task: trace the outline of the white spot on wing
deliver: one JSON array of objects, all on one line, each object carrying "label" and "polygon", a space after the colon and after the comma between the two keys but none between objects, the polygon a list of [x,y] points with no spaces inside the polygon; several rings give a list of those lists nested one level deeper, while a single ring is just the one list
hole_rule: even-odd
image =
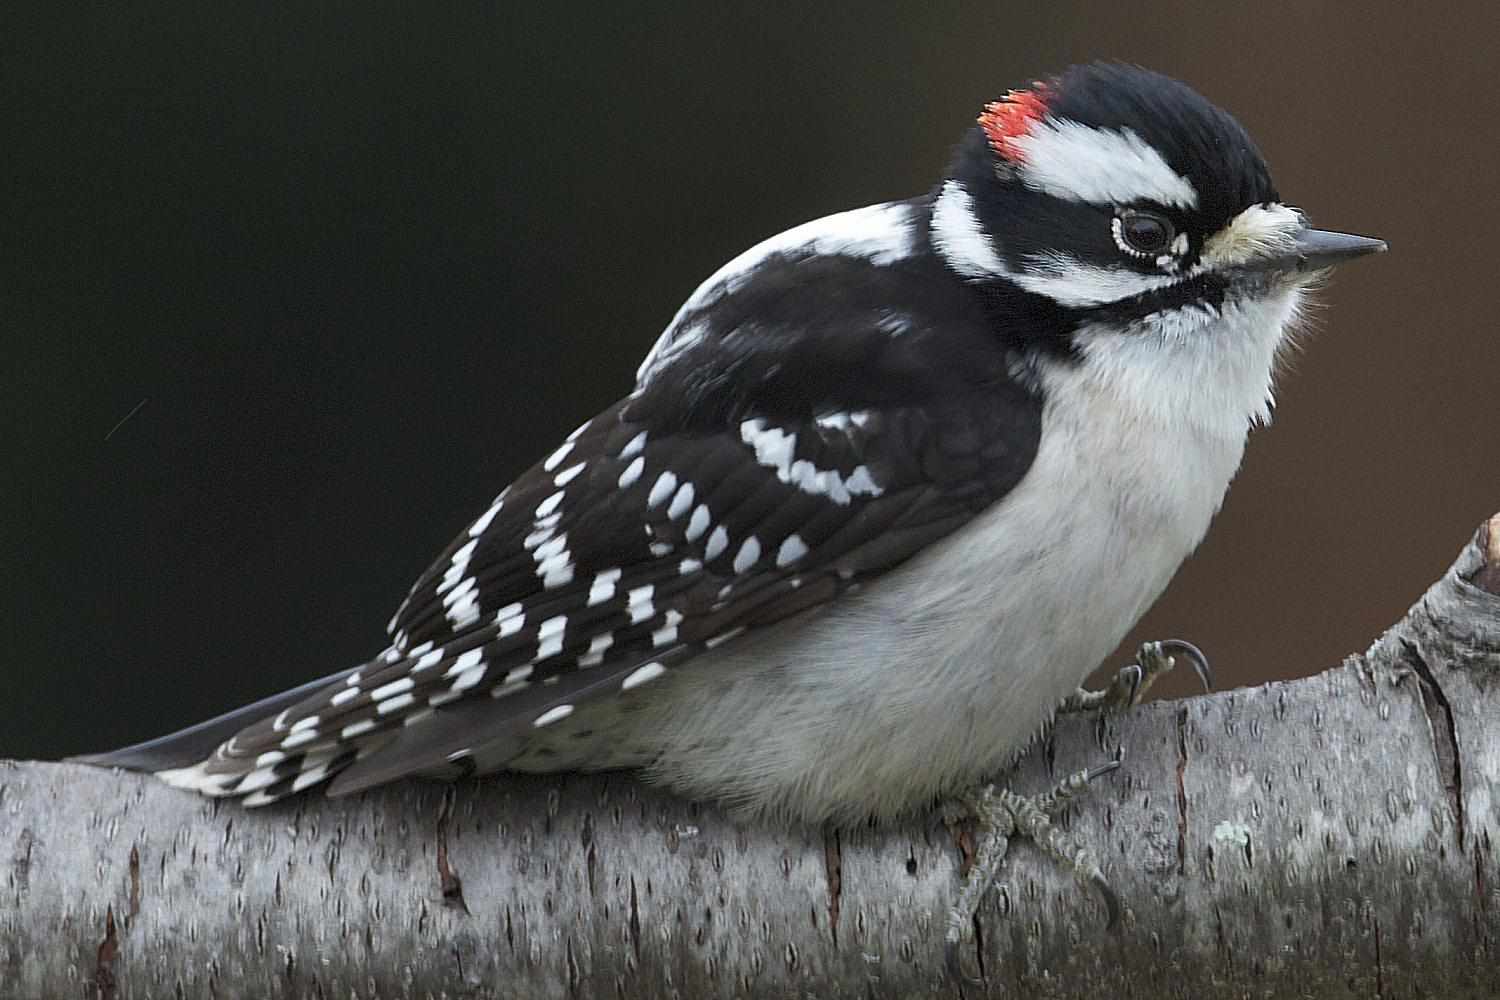
[{"label": "white spot on wing", "polygon": [[497,499],[471,526],[468,532],[471,538],[483,534],[488,528],[493,519],[503,507],[503,501]]},{"label": "white spot on wing", "polygon": [[533,722],[533,726],[539,728],[556,722],[567,717],[573,713],[575,707],[570,704],[562,704],[554,707],[538,716]]},{"label": "white spot on wing", "polygon": [[620,489],[627,489],[638,480],[644,470],[644,456],[637,456],[619,477],[618,484]]},{"label": "white spot on wing", "polygon": [[653,599],[654,591],[654,585],[648,584],[643,586],[631,589],[628,594],[627,609],[630,615],[631,624],[636,624],[649,618],[656,613]]},{"label": "white spot on wing", "polygon": [[700,504],[694,511],[690,519],[685,532],[685,539],[690,542],[695,541],[707,531],[711,523],[711,515],[706,505]]},{"label": "white spot on wing", "polygon": [[591,640],[588,652],[579,659],[578,666],[582,668],[596,666],[602,662],[605,651],[613,645],[613,633],[606,633],[595,637]]},{"label": "white spot on wing", "polygon": [[728,535],[724,527],[720,524],[709,537],[704,553],[706,561],[711,561],[724,552],[728,545]]},{"label": "white spot on wing", "polygon": [[319,735],[317,731],[309,729],[290,734],[282,740],[280,745],[282,749],[291,749],[315,741]]},{"label": "white spot on wing", "polygon": [[539,519],[544,518],[554,513],[565,497],[565,492],[560,490],[551,495],[539,504],[535,512],[535,517]]},{"label": "white spot on wing", "polygon": [[565,486],[580,474],[586,466],[587,462],[579,462],[557,473],[554,479],[554,485],[560,488]]},{"label": "white spot on wing", "polygon": [[451,558],[450,563],[436,589],[437,594],[442,594],[450,589],[464,577],[469,562],[477,546],[478,539],[474,538],[454,552]]},{"label": "white spot on wing", "polygon": [[557,449],[544,461],[543,466],[544,471],[551,472],[555,470],[572,450],[574,446],[570,439]]},{"label": "white spot on wing", "polygon": [[820,495],[839,505],[848,505],[855,495],[880,496],[884,491],[873,479],[866,465],[858,466],[846,480],[837,470],[822,470],[806,459],[792,460],[798,435],[773,427],[767,427],[764,420],[757,418],[740,423],[741,440],[754,449],[758,464],[774,469],[779,480],[812,495]]},{"label": "white spot on wing", "polygon": [[477,582],[474,577],[466,577],[456,586],[443,596],[442,602],[446,607],[450,607],[475,590]]},{"label": "white spot on wing", "polygon": [[622,575],[622,570],[617,567],[598,572],[591,586],[587,601],[587,606],[592,607],[608,600],[614,596],[616,583]]},{"label": "white spot on wing", "polygon": [[524,625],[526,617],[523,605],[517,601],[503,608],[496,614],[495,621],[499,628],[498,636],[502,638],[512,635],[519,631]]},{"label": "white spot on wing", "polygon": [[643,450],[648,438],[648,432],[642,431],[633,436],[621,451],[618,456],[621,460],[637,455]]},{"label": "white spot on wing", "polygon": [[378,714],[384,715],[399,711],[410,706],[415,703],[415,697],[408,692],[379,702],[375,707]]},{"label": "white spot on wing", "polygon": [[843,485],[850,495],[861,495],[878,496],[882,494],[883,490],[874,480],[867,466],[859,465],[851,473]]},{"label": "white spot on wing", "polygon": [[485,665],[481,664],[459,674],[452,683],[450,690],[455,693],[469,689],[477,685],[484,677],[488,669]]},{"label": "white spot on wing", "polygon": [[540,660],[555,655],[561,651],[567,620],[567,615],[558,615],[541,622],[538,631],[538,649],[535,659]]},{"label": "white spot on wing", "polygon": [[816,424],[822,428],[841,431],[847,434],[852,427],[862,427],[867,423],[869,416],[869,411],[849,411],[827,414],[816,418]]},{"label": "white spot on wing", "polygon": [[378,726],[375,719],[363,719],[345,726],[340,731],[340,740],[349,740],[374,730]]},{"label": "white spot on wing", "polygon": [[567,534],[563,533],[538,546],[533,554],[533,558],[539,563],[564,551],[567,543]]},{"label": "white spot on wing", "polygon": [[786,566],[804,557],[808,553],[808,548],[798,534],[790,534],[782,543],[778,550],[776,564],[778,568]]},{"label": "white spot on wing", "polygon": [[450,604],[445,613],[455,631],[463,630],[479,619],[478,594],[473,577],[469,577],[444,598],[444,604]]},{"label": "white spot on wing", "polygon": [[665,673],[665,667],[661,663],[653,661],[642,666],[633,671],[622,681],[621,690],[628,690],[655,679]]},{"label": "white spot on wing", "polygon": [[527,535],[523,541],[523,548],[530,550],[536,548],[551,538],[555,530],[555,523],[540,524],[534,531]]},{"label": "white spot on wing", "polygon": [[464,672],[479,664],[483,659],[483,648],[475,648],[465,652],[455,659],[454,663],[444,672],[444,677],[451,677]]},{"label": "white spot on wing", "polygon": [[754,566],[761,556],[761,547],[757,536],[751,535],[742,543],[733,561],[733,568],[736,573],[744,573]]},{"label": "white spot on wing", "polygon": [[370,692],[371,699],[378,702],[410,690],[415,686],[414,681],[409,677],[403,677],[375,689]]},{"label": "white spot on wing", "polygon": [[571,553],[564,552],[538,566],[538,573],[542,578],[544,590],[556,589],[571,582],[574,577],[574,565],[571,559]]},{"label": "white spot on wing", "polygon": [[663,471],[654,484],[647,499],[647,508],[652,509],[664,503],[675,492],[677,485],[677,476],[670,471]]},{"label": "white spot on wing", "polygon": [[655,630],[652,635],[653,647],[658,648],[676,641],[678,634],[678,627],[683,620],[683,614],[674,609],[670,609],[666,612],[663,626]]},{"label": "white spot on wing", "polygon": [[667,512],[669,518],[674,520],[682,516],[691,507],[695,493],[693,484],[685,481],[677,490],[672,499]]}]

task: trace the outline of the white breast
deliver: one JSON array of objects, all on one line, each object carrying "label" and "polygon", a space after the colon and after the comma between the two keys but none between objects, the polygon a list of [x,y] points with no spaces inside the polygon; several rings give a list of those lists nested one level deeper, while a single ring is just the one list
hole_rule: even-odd
[{"label": "white breast", "polygon": [[[1174,346],[1155,341],[1157,384],[1128,355],[1150,345],[1086,338],[1082,365],[1044,369],[1043,437],[1036,460],[1018,487],[968,526],[828,608],[785,622],[704,655],[641,692],[580,713],[597,736],[579,756],[549,766],[606,767],[642,765],[684,794],[817,821],[899,813],[1003,770],[1041,730],[1056,707],[1124,636],[1202,538],[1240,461],[1248,425],[1264,409],[1273,354],[1293,302],[1217,319],[1212,328]],[[1221,337],[1241,337],[1243,358],[1229,358],[1218,340],[1218,367],[1205,367],[1196,355]]]}]

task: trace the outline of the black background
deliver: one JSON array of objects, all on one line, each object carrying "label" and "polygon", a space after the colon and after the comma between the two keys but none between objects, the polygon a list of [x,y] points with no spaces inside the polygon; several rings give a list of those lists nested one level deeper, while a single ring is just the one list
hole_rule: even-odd
[{"label": "black background", "polygon": [[51,757],[151,736],[377,653],[385,621],[425,563],[511,478],[581,420],[628,389],[638,359],[698,280],[751,243],[807,218],[928,189],[983,101],[1073,60],[1118,56],[1182,77],[1242,118],[1270,157],[1281,191],[1323,225],[1387,237],[1393,253],[1349,267],[1323,295],[1307,350],[1284,383],[1276,427],[1253,437],[1244,470],[1210,539],[1130,641],[1181,634],[1208,648],[1227,686],[1315,671],[1364,646],[1421,592],[1500,497],[1494,436],[1500,357],[1494,318],[1497,120],[1489,4],[1362,10],[1346,5],[1069,4],[643,5],[165,5],[145,1],[70,19],[50,5],[7,14],[1,27],[0,405],[3,409],[0,756]]}]

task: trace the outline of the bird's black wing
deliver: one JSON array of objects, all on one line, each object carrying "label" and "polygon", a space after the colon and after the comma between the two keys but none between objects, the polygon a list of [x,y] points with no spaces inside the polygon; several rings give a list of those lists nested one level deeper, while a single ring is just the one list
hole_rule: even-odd
[{"label": "bird's black wing", "polygon": [[[414,772],[443,771],[483,746],[488,753],[568,715],[586,700],[641,686],[710,647],[827,601],[945,536],[1004,495],[1029,468],[1040,434],[1040,403],[1007,373],[1007,359],[987,355],[982,325],[910,320],[899,332],[872,321],[834,335],[834,314],[794,309],[786,320],[766,327],[731,317],[724,328],[678,350],[666,370],[587,423],[502,493],[419,579],[390,625],[392,645],[381,658],[233,733],[206,759],[165,776],[203,791],[266,802],[336,776],[333,793],[352,791]],[[954,365],[934,369],[926,350],[951,352]],[[805,269],[787,269],[799,279],[783,295],[802,291]],[[726,331],[743,341],[725,349]]]}]

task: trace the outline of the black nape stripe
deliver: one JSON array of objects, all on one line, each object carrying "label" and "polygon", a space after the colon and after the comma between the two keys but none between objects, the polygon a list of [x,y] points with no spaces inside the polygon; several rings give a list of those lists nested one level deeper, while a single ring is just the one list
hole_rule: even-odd
[{"label": "black nape stripe", "polygon": [[1064,307],[1049,297],[1027,291],[1004,277],[965,282],[976,296],[991,328],[1007,346],[1013,346],[1024,351],[1034,351],[1062,360],[1072,359],[1076,356],[1071,335],[1084,320],[1079,317],[1079,311]]}]

